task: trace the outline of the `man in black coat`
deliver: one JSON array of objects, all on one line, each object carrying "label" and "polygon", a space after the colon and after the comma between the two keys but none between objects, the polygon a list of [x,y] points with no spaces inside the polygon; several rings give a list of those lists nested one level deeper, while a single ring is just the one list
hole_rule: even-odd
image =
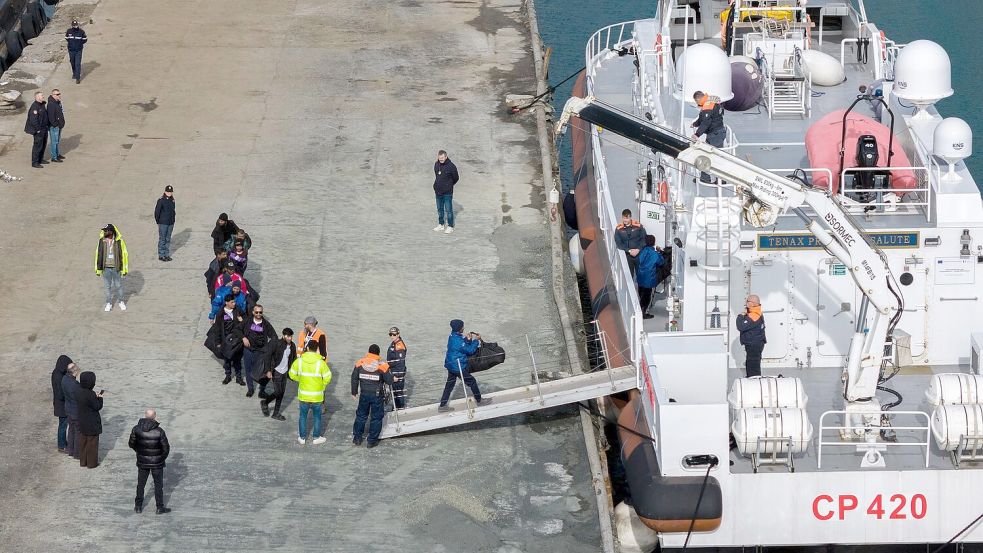
[{"label": "man in black coat", "polygon": [[[262,305],[257,303],[252,308],[252,317],[243,322],[243,341],[242,364],[246,379],[247,389],[246,397],[252,397],[254,393],[254,380],[268,371],[270,355],[273,351],[266,346],[277,341],[278,337],[274,327],[264,316],[264,309]],[[267,396],[265,389],[266,381],[261,381],[259,397],[264,400]]]},{"label": "man in black coat", "polygon": [[61,98],[61,93],[59,89],[53,89],[47,101],[47,112],[49,127],[51,162],[62,162],[65,158],[60,153],[59,148],[61,132],[65,125],[64,111]]},{"label": "man in black coat", "polygon": [[68,418],[65,407],[65,399],[62,387],[62,381],[68,371],[69,366],[73,365],[72,360],[66,355],[62,355],[57,359],[55,367],[51,375],[51,381],[53,396],[53,411],[59,422],[57,432],[57,447],[59,452],[68,453],[67,431],[68,425]]},{"label": "man in black coat", "polygon": [[96,377],[92,371],[81,372],[79,379],[80,387],[76,392],[76,398],[78,413],[80,440],[80,466],[88,468],[98,468],[98,452],[99,436],[102,432],[102,423],[99,411],[102,409],[104,391],[94,392]]},{"label": "man in black coat", "polygon": [[236,234],[239,229],[235,222],[228,217],[227,213],[221,213],[218,218],[215,226],[211,234],[213,241],[213,251],[220,249],[224,249],[224,244],[232,237]]},{"label": "man in black coat", "polygon": [[145,487],[148,476],[152,475],[153,479],[157,514],[163,514],[171,512],[170,508],[164,506],[163,495],[163,471],[170,449],[166,434],[157,421],[155,409],[148,409],[131,431],[128,443],[129,447],[136,452],[136,464],[138,468],[138,480],[134,512],[141,513],[143,509]]},{"label": "man in black coat", "polygon": [[64,403],[64,409],[68,420],[66,436],[66,453],[75,459],[79,459],[79,454],[81,442],[79,431],[78,406],[76,399],[77,392],[81,389],[78,379],[80,368],[74,363],[70,363],[66,368],[66,374],[62,377],[61,384],[61,390]]},{"label": "man in black coat", "polygon": [[446,151],[440,149],[434,167],[435,178],[433,188],[435,193],[438,216],[438,224],[433,230],[438,232],[442,231],[447,234],[452,233],[454,228],[453,197],[454,187],[459,180],[459,176],[457,168],[449,158]]},{"label": "man in black coat", "polygon": [[173,259],[169,256],[171,237],[176,217],[175,202],[173,196],[173,187],[170,185],[166,185],[163,194],[157,201],[154,216],[159,229],[158,255],[160,261],[170,262]]},{"label": "man in black coat", "polygon": [[43,159],[44,150],[46,146],[49,129],[49,122],[46,104],[42,91],[35,92],[34,101],[29,108],[27,114],[27,120],[25,126],[25,132],[33,136],[32,156],[31,160],[33,168],[41,168],[43,163],[49,163]]}]

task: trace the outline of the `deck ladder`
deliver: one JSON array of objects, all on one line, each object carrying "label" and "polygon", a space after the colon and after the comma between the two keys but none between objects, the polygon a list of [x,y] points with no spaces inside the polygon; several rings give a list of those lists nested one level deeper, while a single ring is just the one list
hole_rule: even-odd
[{"label": "deck ladder", "polygon": [[705,300],[705,329],[723,329],[729,341],[730,296],[730,279],[731,261],[734,243],[738,236],[733,220],[737,215],[734,207],[735,197],[723,195],[723,186],[717,186],[717,196],[704,198],[706,244],[704,262],[704,276],[706,285]]}]

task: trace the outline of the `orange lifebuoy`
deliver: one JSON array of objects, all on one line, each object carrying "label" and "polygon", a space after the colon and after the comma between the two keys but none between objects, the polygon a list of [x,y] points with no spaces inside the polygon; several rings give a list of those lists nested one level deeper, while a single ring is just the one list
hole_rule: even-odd
[{"label": "orange lifebuoy", "polygon": [[668,203],[669,195],[668,183],[664,180],[658,182],[657,187],[657,191],[659,203],[665,204]]},{"label": "orange lifebuoy", "polygon": [[886,61],[887,57],[887,47],[886,43],[887,41],[885,32],[882,30],[879,32],[881,44],[882,60]]},{"label": "orange lifebuoy", "polygon": [[656,37],[654,47],[657,57],[658,61],[658,65],[660,72],[663,68],[664,63],[663,56],[663,51],[662,36],[660,32]]}]

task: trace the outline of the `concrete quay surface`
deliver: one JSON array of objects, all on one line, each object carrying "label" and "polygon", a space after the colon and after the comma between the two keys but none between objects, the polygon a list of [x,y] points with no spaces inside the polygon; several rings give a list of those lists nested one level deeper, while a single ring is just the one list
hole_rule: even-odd
[{"label": "concrete quay surface", "polygon": [[[443,383],[442,351],[452,317],[507,347],[510,361],[477,377],[486,392],[529,382],[532,363],[524,342],[528,335],[542,375],[568,370],[549,283],[549,247],[533,120],[504,114],[504,93],[535,89],[528,39],[519,0],[351,2],[246,0],[217,2],[104,0],[95,5],[64,1],[39,43],[56,44],[70,10],[91,12],[83,82],[73,83],[67,59],[33,61],[27,47],[20,80],[63,89],[68,124],[61,139],[67,162],[30,169],[30,137],[22,133],[24,112],[0,116],[0,132],[13,137],[0,156],[0,167],[25,179],[0,185],[6,215],[0,221],[0,296],[5,299],[0,331],[0,505],[0,551],[65,551],[597,551],[600,531],[580,424],[572,408],[384,442],[372,451],[350,445],[354,405],[348,389],[352,364],[372,342],[385,346],[388,326],[399,325],[409,346],[410,400],[415,406],[436,401]],[[209,232],[224,210],[255,240],[247,274],[274,326],[300,329],[303,317],[315,313],[328,335],[334,379],[327,393],[326,444],[298,446],[295,385],[288,385],[284,423],[264,418],[241,386],[221,386],[221,366],[202,346],[208,324],[203,273],[211,257]],[[56,419],[51,414],[50,370],[61,352],[98,376],[97,388],[107,389],[98,469],[89,471],[55,450]],[[169,515],[154,515],[149,489],[144,514],[132,512],[136,467],[125,440],[146,407],[156,407],[173,449],[164,474]],[[119,227],[130,249],[130,275],[123,281],[129,310],[104,313],[102,283],[91,270],[98,229],[111,222]],[[439,148],[447,149],[463,175],[456,192],[457,233],[436,234],[431,165]],[[178,212],[171,263],[157,262],[153,205],[165,184],[174,185]]]}]

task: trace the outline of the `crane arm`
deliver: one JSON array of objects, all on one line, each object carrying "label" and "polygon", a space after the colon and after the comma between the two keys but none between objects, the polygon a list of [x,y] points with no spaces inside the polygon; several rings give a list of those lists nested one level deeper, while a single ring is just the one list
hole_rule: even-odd
[{"label": "crane arm", "polygon": [[[892,293],[893,277],[884,255],[864,234],[859,226],[835,197],[828,192],[773,173],[701,141],[691,139],[653,122],[622,111],[601,102],[592,97],[572,98],[565,105],[555,131],[562,135],[571,117],[579,118],[722,179],[733,185],[743,200],[745,221],[756,227],[765,227],[774,224],[778,216],[791,210],[802,218],[808,229],[825,249],[846,266],[865,298],[875,308],[874,321],[865,332],[860,324],[849,347],[847,371],[848,376],[844,394],[849,401],[872,398],[876,390],[886,337],[897,320],[900,304],[899,296]],[[816,217],[808,216],[801,209],[806,204],[815,211]],[[860,320],[862,324],[866,309],[862,309]]]}]

